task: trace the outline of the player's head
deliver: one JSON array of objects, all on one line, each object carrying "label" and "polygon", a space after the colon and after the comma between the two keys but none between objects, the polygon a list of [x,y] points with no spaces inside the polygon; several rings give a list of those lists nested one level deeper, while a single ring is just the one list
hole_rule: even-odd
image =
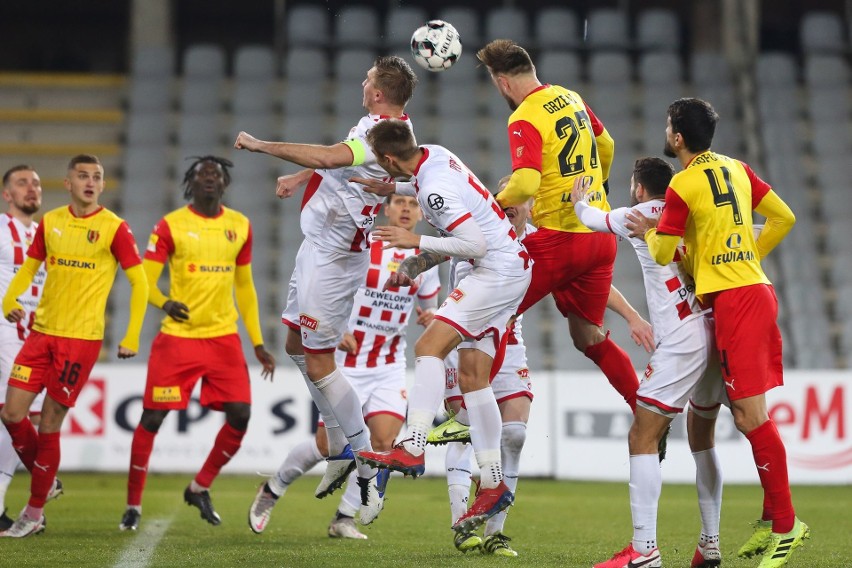
[{"label": "player's head", "polygon": [[670,182],[675,173],[673,167],[669,162],[657,157],[646,157],[637,159],[634,164],[630,187],[631,206],[652,199],[664,198]]},{"label": "player's head", "polygon": [[98,204],[98,200],[104,189],[104,169],[98,157],[90,154],[80,154],[73,157],[69,162],[64,183],[70,194],[72,202],[78,206],[85,207]]},{"label": "player's head", "polygon": [[39,210],[42,200],[42,190],[40,178],[36,171],[31,166],[22,164],[13,167],[6,171],[2,179],[3,186],[2,195],[8,206],[7,210],[11,214],[17,212],[30,217]]},{"label": "player's head", "polygon": [[185,173],[183,183],[185,199],[211,199],[220,200],[226,187],[230,184],[231,180],[229,168],[233,167],[233,163],[227,159],[211,155],[190,157],[194,160]]},{"label": "player's head", "polygon": [[398,56],[380,56],[375,59],[373,66],[367,73],[367,78],[363,81],[364,97],[363,106],[370,112],[380,103],[403,108],[410,101],[417,83],[417,78],[408,63]]},{"label": "player's head", "polygon": [[387,199],[384,208],[384,213],[388,218],[389,225],[401,227],[411,231],[422,217],[422,212],[416,197],[396,194],[391,194]]},{"label": "player's head", "polygon": [[477,52],[476,56],[479,61],[486,66],[495,86],[507,101],[513,112],[518,106],[518,96],[522,100],[529,92],[513,93],[513,80],[517,78],[535,79],[535,68],[527,51],[512,40],[504,39],[498,39],[492,41]]},{"label": "player's head", "polygon": [[[518,205],[508,207],[503,209],[516,231],[520,234],[524,232],[525,225],[528,221],[530,215],[533,202],[533,197]],[[499,180],[497,192],[495,195],[503,190],[508,185],[511,175],[507,175]]]},{"label": "player's head", "polygon": [[378,164],[392,176],[396,177],[408,175],[410,172],[403,168],[402,163],[409,161],[418,153],[418,147],[412,131],[404,121],[397,119],[388,119],[380,122],[371,128],[367,134],[367,141],[376,156]]},{"label": "player's head", "polygon": [[675,101],[669,106],[667,114],[666,141],[664,152],[666,156],[676,157],[679,152],[684,149],[692,153],[704,152],[710,148],[719,116],[708,102],[695,98],[682,98]]}]

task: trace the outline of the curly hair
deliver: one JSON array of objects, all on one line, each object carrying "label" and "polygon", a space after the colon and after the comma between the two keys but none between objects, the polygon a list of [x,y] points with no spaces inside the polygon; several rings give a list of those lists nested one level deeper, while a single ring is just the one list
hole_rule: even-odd
[{"label": "curly hair", "polygon": [[229,168],[234,166],[233,162],[224,158],[212,155],[207,155],[203,156],[192,156],[186,159],[193,159],[194,161],[185,172],[182,184],[184,188],[184,199],[188,200],[192,197],[191,182],[198,164],[209,161],[217,164],[223,169],[223,181],[226,188],[230,183],[231,179]]}]

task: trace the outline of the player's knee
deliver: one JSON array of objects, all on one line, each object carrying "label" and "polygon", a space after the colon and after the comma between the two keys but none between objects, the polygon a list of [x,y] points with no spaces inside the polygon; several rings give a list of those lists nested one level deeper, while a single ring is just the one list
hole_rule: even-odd
[{"label": "player's knee", "polygon": [[247,429],[251,414],[251,407],[247,404],[235,404],[226,408],[226,421],[231,427],[237,430],[243,431]]},{"label": "player's knee", "polygon": [[517,422],[507,422],[502,425],[501,441],[501,445],[509,451],[520,453],[525,443],[527,432],[527,427],[525,422],[515,421]]},{"label": "player's knee", "polygon": [[152,410],[144,409],[140,421],[140,425],[146,430],[153,433],[157,433],[168,412],[169,411]]},{"label": "player's knee", "polygon": [[0,420],[5,424],[15,424],[22,421],[26,417],[28,413],[27,411],[17,411],[13,408],[6,404],[0,411]]}]

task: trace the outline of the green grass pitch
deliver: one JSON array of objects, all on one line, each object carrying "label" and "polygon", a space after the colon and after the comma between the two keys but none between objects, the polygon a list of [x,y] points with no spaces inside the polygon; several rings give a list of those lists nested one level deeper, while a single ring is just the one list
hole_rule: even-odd
[{"label": "green grass pitch", "polygon": [[[196,509],[183,504],[182,492],[192,475],[150,475],[139,533],[118,531],[125,500],[125,475],[116,474],[62,474],[65,494],[47,507],[48,528],[43,535],[17,540],[0,540],[0,567],[53,566],[217,567],[222,566],[264,567],[403,566],[422,568],[434,566],[489,566],[499,564],[523,566],[590,567],[628,544],[632,534],[627,484],[521,479],[516,505],[511,508],[505,529],[520,557],[514,559],[487,557],[475,552],[462,555],[453,548],[445,480],[392,477],[383,513],[373,525],[364,528],[368,541],[344,541],[328,538],[325,531],[338,503],[339,492],[320,502],[312,494],[319,477],[307,477],[296,482],[276,507],[265,534],[255,536],[247,526],[247,511],[262,477],[221,475],[210,492],[224,522],[216,528],[201,520]],[[852,530],[848,506],[852,498],[851,486],[798,486],[792,491],[799,516],[811,526],[812,538],[792,556],[790,567],[813,568],[851,566],[847,548]],[[689,567],[700,527],[694,486],[665,484],[660,505],[658,534],[665,567]],[[724,567],[756,567],[760,559],[736,559],[736,550],[751,533],[749,523],[759,515],[763,496],[758,486],[725,486],[721,534]],[[29,476],[20,473],[6,498],[11,516],[24,505]]]}]

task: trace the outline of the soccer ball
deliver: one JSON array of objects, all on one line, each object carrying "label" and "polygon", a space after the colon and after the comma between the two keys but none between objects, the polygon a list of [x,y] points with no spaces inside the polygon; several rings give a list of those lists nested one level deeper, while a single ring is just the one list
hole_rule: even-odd
[{"label": "soccer ball", "polygon": [[416,63],[425,69],[432,72],[442,71],[451,67],[460,56],[462,51],[462,47],[458,31],[450,23],[440,20],[431,20],[414,32],[411,39],[411,52]]}]

